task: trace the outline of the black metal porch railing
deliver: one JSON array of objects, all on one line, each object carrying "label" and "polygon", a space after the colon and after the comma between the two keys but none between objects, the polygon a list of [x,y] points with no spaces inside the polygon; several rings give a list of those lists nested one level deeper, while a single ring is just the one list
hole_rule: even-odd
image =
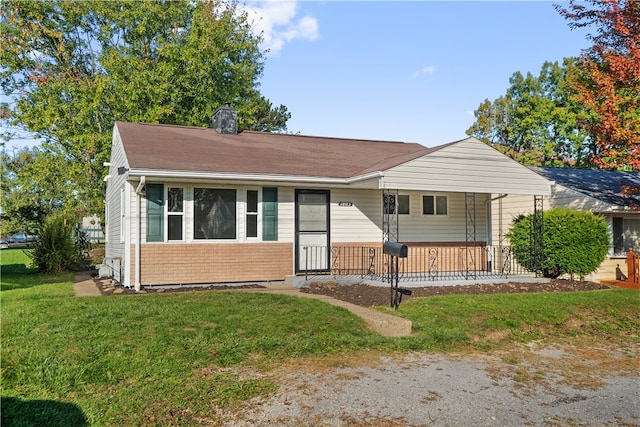
[{"label": "black metal porch railing", "polygon": [[[485,278],[509,277],[515,275],[530,276],[534,274],[516,261],[513,248],[509,246],[436,247],[420,246],[408,246],[408,257],[399,259],[398,273],[400,281],[428,281],[461,279],[474,280]],[[384,255],[382,247],[354,246],[331,246],[327,260],[327,247],[307,246],[306,254],[307,275],[321,273],[339,276],[358,276],[363,279],[383,280],[388,271],[388,256]]]}]

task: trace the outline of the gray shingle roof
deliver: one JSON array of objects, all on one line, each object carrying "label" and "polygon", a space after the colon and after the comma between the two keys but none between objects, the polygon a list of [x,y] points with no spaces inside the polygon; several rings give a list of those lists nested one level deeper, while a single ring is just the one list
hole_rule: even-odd
[{"label": "gray shingle roof", "polygon": [[640,172],[623,172],[603,170],[578,169],[564,168],[530,167],[530,169],[550,180],[558,184],[603,202],[622,207],[631,207],[640,205],[640,194],[636,194],[632,196],[625,196],[621,194],[623,184],[640,187]]}]

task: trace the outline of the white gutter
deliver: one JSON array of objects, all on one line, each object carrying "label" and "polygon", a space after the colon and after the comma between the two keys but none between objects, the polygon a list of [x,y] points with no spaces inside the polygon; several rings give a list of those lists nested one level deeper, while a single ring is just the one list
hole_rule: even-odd
[{"label": "white gutter", "polygon": [[226,172],[204,172],[182,171],[159,170],[147,169],[130,169],[128,172],[130,177],[141,176],[139,177],[149,176],[155,178],[180,179],[219,180],[252,181],[287,182],[296,183],[334,184],[348,185],[379,178],[384,176],[383,172],[378,171],[359,176],[344,178],[340,178],[316,176],[269,174],[236,173]]},{"label": "white gutter", "polygon": [[142,220],[141,216],[142,212],[141,205],[142,201],[142,197],[145,191],[145,176],[141,176],[136,190],[138,211],[137,234],[135,248],[135,260],[134,283],[135,290],[139,291],[141,287],[140,273],[141,271],[141,240]]}]

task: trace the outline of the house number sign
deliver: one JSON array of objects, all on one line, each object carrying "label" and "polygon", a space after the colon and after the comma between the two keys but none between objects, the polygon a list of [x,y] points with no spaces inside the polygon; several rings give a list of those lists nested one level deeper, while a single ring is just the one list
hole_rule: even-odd
[{"label": "house number sign", "polygon": [[353,204],[352,202],[342,201],[338,203],[338,206],[343,207],[349,207],[353,206]]}]

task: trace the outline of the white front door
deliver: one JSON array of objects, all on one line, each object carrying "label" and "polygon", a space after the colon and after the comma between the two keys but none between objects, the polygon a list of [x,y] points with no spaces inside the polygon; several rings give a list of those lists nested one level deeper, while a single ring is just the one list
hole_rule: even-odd
[{"label": "white front door", "polygon": [[296,272],[311,271],[328,271],[329,231],[329,190],[296,190]]}]

